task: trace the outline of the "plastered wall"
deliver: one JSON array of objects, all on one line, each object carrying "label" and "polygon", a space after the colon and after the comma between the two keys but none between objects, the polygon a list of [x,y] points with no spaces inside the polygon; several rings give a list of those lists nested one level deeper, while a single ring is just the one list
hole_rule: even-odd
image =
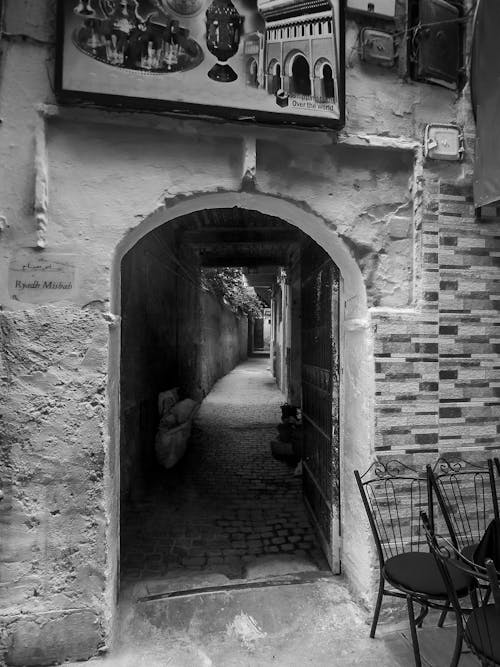
[{"label": "plastered wall", "polygon": [[[350,17],[347,24],[346,127],[340,134],[271,128],[94,109],[57,107],[53,91],[54,2],[8,0],[0,70],[0,211],[1,394],[2,408],[0,475],[6,498],[0,506],[0,571],[3,632],[0,645],[8,665],[37,664],[63,658],[84,658],[110,643],[115,615],[118,564],[120,298],[119,267],[122,257],[144,233],[179,215],[210,206],[235,205],[265,211],[298,226],[326,249],[339,267],[344,283],[342,434],[341,438],[342,566],[359,600],[371,599],[373,568],[367,526],[352,474],[353,468],[366,469],[373,455],[437,455],[435,434],[457,436],[447,440],[447,450],[493,446],[496,344],[492,335],[498,299],[478,297],[481,291],[498,294],[497,235],[491,233],[496,221],[477,226],[469,203],[474,134],[467,88],[463,94],[402,79],[398,72],[360,63],[355,47],[358,27]],[[35,263],[53,253],[71,267],[72,288],[62,296],[59,290],[35,297],[12,291],[8,268],[22,256]],[[421,155],[422,132],[427,122],[459,122],[465,129],[466,155],[463,164],[424,162]],[[483,255],[474,250],[466,262],[466,246],[488,251],[488,281],[483,280]],[[451,399],[461,405],[442,404]]]},{"label": "plastered wall", "polygon": [[[196,286],[198,262],[191,256],[191,267],[180,259],[173,228],[167,228],[147,235],[126,254],[121,263],[121,347],[120,378],[120,495],[123,501],[139,499],[148,487],[154,474],[156,465],[154,442],[159,419],[157,398],[160,392],[178,386],[183,396],[196,396],[198,355],[196,347],[192,345],[188,331],[196,338],[199,327],[200,310],[199,291]],[[192,279],[187,280],[182,270]]]},{"label": "plastered wall", "polygon": [[211,389],[216,380],[231,371],[247,354],[248,323],[246,318],[237,316],[214,296],[201,288],[199,256],[188,246],[176,242],[177,224],[161,226],[145,236],[126,253],[121,262],[120,272],[121,280],[120,411],[120,496],[123,503],[141,498],[156,475],[157,464],[154,443],[159,420],[158,399],[159,392],[178,387],[180,396],[201,400]]},{"label": "plastered wall", "polygon": [[201,352],[200,357],[201,369],[201,377],[200,382],[203,397],[207,394],[217,380],[227,374],[241,361],[247,358],[248,322],[246,317],[237,317],[230,309],[225,306],[212,294],[205,292],[201,294]]}]

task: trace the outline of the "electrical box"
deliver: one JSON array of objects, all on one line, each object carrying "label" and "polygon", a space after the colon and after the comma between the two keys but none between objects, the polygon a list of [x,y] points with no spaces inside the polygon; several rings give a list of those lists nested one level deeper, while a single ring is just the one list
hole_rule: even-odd
[{"label": "electrical box", "polygon": [[464,151],[464,143],[462,130],[459,126],[442,124],[430,124],[425,127],[424,142],[424,157],[432,159],[437,159],[453,161],[457,161],[462,159]]},{"label": "electrical box", "polygon": [[369,28],[363,28],[361,32],[361,60],[385,66],[391,66],[394,64],[396,55],[393,35],[389,33]]},{"label": "electrical box", "polygon": [[347,9],[349,10],[372,14],[388,18],[395,18],[395,10],[396,0],[347,0]]}]

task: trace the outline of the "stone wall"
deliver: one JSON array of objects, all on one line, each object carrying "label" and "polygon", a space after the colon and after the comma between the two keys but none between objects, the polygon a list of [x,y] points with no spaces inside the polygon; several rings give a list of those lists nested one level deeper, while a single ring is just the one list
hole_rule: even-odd
[{"label": "stone wall", "polygon": [[158,424],[158,393],[178,386],[182,396],[199,396],[199,377],[197,341],[200,327],[199,270],[197,259],[193,254],[181,257],[175,242],[174,229],[166,227],[146,236],[123,258],[121,265],[121,356],[120,387],[121,431],[120,443],[121,497],[138,498],[147,487],[156,466],[154,440]]},{"label": "stone wall", "polygon": [[105,447],[108,325],[99,309],[92,305],[86,308],[46,306],[1,314],[2,421],[0,438],[2,458],[0,473],[5,496],[0,506],[1,543],[0,586],[2,601],[0,652],[6,651],[6,663],[14,665],[48,664],[51,660],[90,657],[105,643],[106,621],[103,613],[109,545],[101,490],[107,471]]},{"label": "stone wall", "polygon": [[226,374],[247,357],[248,335],[248,321],[246,317],[237,317],[228,307],[223,305],[216,297],[206,291],[201,294],[201,348],[200,352],[201,368],[201,377],[200,384],[203,397],[209,392],[215,382]]}]

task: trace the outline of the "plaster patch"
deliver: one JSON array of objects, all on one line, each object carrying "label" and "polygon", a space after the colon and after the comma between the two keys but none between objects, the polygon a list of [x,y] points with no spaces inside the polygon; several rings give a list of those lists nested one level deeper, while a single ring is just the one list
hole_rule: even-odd
[{"label": "plaster patch", "polygon": [[251,648],[254,642],[265,637],[266,633],[262,631],[253,617],[241,611],[227,627],[227,633],[230,637],[232,635],[238,638],[247,648]]}]

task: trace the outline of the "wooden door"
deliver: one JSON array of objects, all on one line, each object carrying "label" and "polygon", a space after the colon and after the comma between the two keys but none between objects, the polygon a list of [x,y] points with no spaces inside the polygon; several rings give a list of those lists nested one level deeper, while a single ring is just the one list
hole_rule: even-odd
[{"label": "wooden door", "polygon": [[301,267],[302,277],[301,298],[302,380],[303,456],[303,489],[305,501],[323,549],[333,572],[337,573],[340,569],[339,556],[339,379],[339,272],[332,260],[319,246],[312,242],[303,249]]}]

